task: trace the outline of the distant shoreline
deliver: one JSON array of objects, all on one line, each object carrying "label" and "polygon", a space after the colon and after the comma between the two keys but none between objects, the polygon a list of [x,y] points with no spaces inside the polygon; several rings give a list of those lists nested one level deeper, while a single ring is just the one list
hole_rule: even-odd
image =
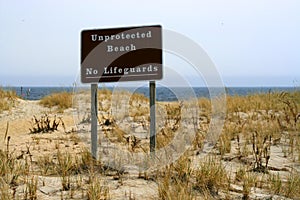
[{"label": "distant shoreline", "polygon": [[[157,87],[156,92],[156,96],[158,101],[178,101],[178,94],[180,95],[179,100],[183,96],[187,98],[193,96],[198,98],[203,97],[209,98],[210,94],[207,87],[193,87],[193,90],[186,90],[189,88],[179,87],[170,87],[169,89],[164,87]],[[15,91],[18,96],[27,100],[38,100],[50,94],[60,92],[76,92],[81,88],[65,87],[54,87],[56,86],[48,87],[43,86],[39,87],[35,87],[22,87],[22,94],[21,91],[21,87],[1,87],[5,90],[11,90]],[[299,87],[227,87],[225,88],[227,95],[232,96],[236,95],[239,96],[243,96],[252,94],[274,92],[288,92],[299,91],[300,89]],[[135,92],[133,87],[122,87],[116,89],[126,90],[132,92],[140,93],[149,98],[149,87],[140,87]],[[99,90],[104,89],[113,90],[113,87],[107,87],[101,88],[99,85]],[[219,89],[217,88],[211,88],[212,91]],[[84,89],[86,88],[82,87]]]}]

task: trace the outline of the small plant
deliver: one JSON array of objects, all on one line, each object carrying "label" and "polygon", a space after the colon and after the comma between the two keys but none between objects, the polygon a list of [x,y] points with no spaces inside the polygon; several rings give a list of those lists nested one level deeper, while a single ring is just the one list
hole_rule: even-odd
[{"label": "small plant", "polygon": [[279,173],[275,174],[277,175],[273,174],[270,175],[268,180],[269,184],[269,188],[272,193],[278,195],[283,193],[283,183],[279,175]]},{"label": "small plant", "polygon": [[[253,133],[252,134],[252,148],[255,159],[255,164],[254,171],[266,173],[268,169],[268,164],[270,157],[270,149],[272,137],[271,135],[264,135],[260,132],[256,131]],[[265,160],[265,161],[263,160],[264,158]],[[265,163],[265,165],[262,164]]]},{"label": "small plant", "polygon": [[296,129],[298,120],[300,120],[299,110],[297,105],[297,101],[294,96],[296,95],[295,93],[293,94],[284,93],[281,95],[280,102],[282,102],[284,104],[283,108],[285,116],[284,117],[285,121],[287,122],[288,126],[289,129],[294,130]]},{"label": "small plant", "polygon": [[87,191],[87,196],[88,200],[103,200],[101,199],[105,200],[110,199],[109,196],[109,188],[106,186],[104,186],[103,181],[102,181],[98,178],[94,176],[93,177],[93,178],[88,186]]},{"label": "small plant", "polygon": [[0,195],[1,199],[10,199],[15,197],[15,194],[17,186],[23,182],[22,177],[24,175],[28,174],[29,172],[29,165],[26,159],[24,163],[23,157],[23,153],[21,156],[16,156],[14,151],[10,151],[9,148],[10,147],[9,142],[11,137],[9,136],[8,135],[7,140],[6,150],[4,150],[0,149]]},{"label": "small plant", "polygon": [[30,132],[33,133],[45,133],[52,132],[58,130],[58,126],[61,124],[65,131],[65,126],[63,121],[61,117],[56,117],[56,114],[53,118],[46,114],[44,115],[43,115],[39,118],[38,119],[35,115],[31,120],[31,128],[29,128]]},{"label": "small plant", "polygon": [[189,180],[192,175],[191,161],[188,156],[184,154],[184,155],[181,156],[176,162],[171,165],[173,170],[176,174],[176,176],[179,180],[183,182],[187,181],[191,181]]},{"label": "small plant", "polygon": [[250,198],[250,196],[251,188],[254,187],[256,180],[256,176],[251,172],[245,168],[241,168],[237,170],[236,175],[236,181],[240,182],[241,183],[243,188],[242,191],[243,195],[242,199],[245,200],[251,199]]},{"label": "small plant", "polygon": [[300,197],[299,193],[300,189],[300,176],[299,172],[294,172],[296,173],[290,173],[285,184],[284,185],[283,192],[286,197],[295,199],[299,199]]},{"label": "small plant", "polygon": [[279,175],[279,173],[270,175],[268,181],[270,183],[269,186],[269,190],[270,190],[272,194],[283,195],[286,197],[296,199],[300,198],[299,192],[300,188],[300,174],[297,172],[291,172],[286,178],[286,180],[282,179]]},{"label": "small plant", "polygon": [[[165,106],[166,112],[166,120],[165,120],[163,128],[158,132],[156,136],[157,144],[158,145],[156,145],[158,149],[162,148],[169,144],[172,140],[173,139],[176,132],[180,127],[181,125],[181,110],[183,106],[183,102],[179,102],[181,103],[168,104]],[[195,126],[198,126],[194,124],[194,129],[196,129]],[[194,141],[197,142],[201,142],[199,141]],[[194,123],[197,124],[197,122]]]},{"label": "small plant", "polygon": [[130,151],[134,152],[139,146],[141,142],[141,139],[140,139],[133,135],[129,135],[131,136],[125,137],[126,139],[127,144]]},{"label": "small plant", "polygon": [[80,152],[80,155],[75,157],[76,161],[76,164],[78,168],[81,172],[84,171],[95,171],[98,167],[100,173],[102,169],[102,167],[101,163],[93,158],[89,150],[85,148]]},{"label": "small plant", "polygon": [[149,100],[145,96],[140,94],[135,94],[135,93],[131,95],[129,102],[130,107],[129,108],[129,116],[134,118],[132,119],[135,121],[143,121],[143,119],[145,115],[149,115],[150,109],[148,105],[149,105]]},{"label": "small plant", "polygon": [[254,187],[256,177],[251,174],[252,173],[247,172],[244,177],[242,182],[243,190],[243,198],[241,199],[246,200],[250,199],[249,194],[250,196],[251,188]]},{"label": "small plant", "polygon": [[197,130],[195,135],[195,139],[193,141],[193,149],[196,150],[202,149],[203,147],[205,137],[203,132],[199,130]]},{"label": "small plant", "polygon": [[192,184],[188,181],[184,181],[177,177],[173,174],[173,170],[172,168],[168,168],[165,170],[165,174],[163,178],[159,178],[158,181],[158,191],[159,199],[166,200],[182,200],[180,199],[190,200],[195,199],[195,193],[194,195]]},{"label": "small plant", "polygon": [[30,178],[26,180],[26,185],[24,193],[24,199],[27,200],[37,200],[37,186],[38,182],[37,178],[33,177]]},{"label": "small plant", "polygon": [[194,200],[195,198],[195,194],[194,196],[192,188],[188,182],[182,182],[176,179],[176,177],[171,183],[170,180],[167,178],[160,180],[158,187],[159,199],[166,200],[183,200],[181,199],[188,200]]},{"label": "small plant", "polygon": [[55,170],[55,163],[53,161],[53,157],[49,155],[45,155],[38,157],[37,162],[37,166],[41,169],[42,173],[42,175],[46,175],[53,174]]},{"label": "small plant", "polygon": [[216,160],[211,157],[210,157],[200,164],[199,168],[194,171],[196,179],[196,181],[195,188],[202,192],[207,191],[208,191],[212,194],[217,194],[220,189],[227,189],[228,187],[229,182],[229,178],[225,169],[221,162]]},{"label": "small plant", "polygon": [[221,155],[222,156],[223,156],[227,153],[230,153],[231,149],[231,139],[228,135],[224,134],[222,134],[219,139],[218,144],[217,146],[219,151]]},{"label": "small plant", "polygon": [[63,153],[58,150],[57,155],[58,164],[56,168],[57,173],[60,175],[62,182],[62,188],[64,191],[69,190],[70,190],[71,185],[70,180],[70,175],[77,169],[74,160],[70,154],[66,152],[67,153]]},{"label": "small plant", "polygon": [[162,199],[169,200],[178,199],[195,199],[196,195],[194,190],[193,185],[191,180],[194,179],[192,172],[191,161],[189,158],[187,154],[183,154],[177,161],[168,166],[163,170],[161,174],[157,175],[158,186],[158,190],[159,198]]},{"label": "small plant", "polygon": [[79,143],[81,140],[79,136],[77,136],[79,135],[73,132],[70,137],[70,139],[73,143],[75,145],[79,144]]}]

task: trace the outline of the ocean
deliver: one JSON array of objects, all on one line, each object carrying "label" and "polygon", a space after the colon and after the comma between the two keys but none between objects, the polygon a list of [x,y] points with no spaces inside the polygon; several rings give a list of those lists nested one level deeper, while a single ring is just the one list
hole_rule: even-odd
[{"label": "ocean", "polygon": [[[216,91],[218,89],[209,90],[205,87],[183,88],[177,87],[172,88],[160,87],[156,87],[156,97],[157,101],[176,101],[179,99],[193,97],[204,97],[209,98],[215,90]],[[24,99],[31,100],[38,100],[50,94],[64,91],[69,92],[74,92],[79,91],[75,88],[71,87],[10,87],[5,87],[2,89],[10,90],[14,90],[18,95]],[[233,96],[233,95],[244,96],[250,94],[260,93],[277,92],[281,92],[285,91],[289,92],[297,90],[299,91],[299,87],[229,87],[225,89],[227,94]],[[133,88],[121,88],[127,90],[133,92],[144,94],[145,96],[149,97],[149,87],[141,87],[133,91]],[[115,88],[109,87],[105,89],[113,90]]]}]

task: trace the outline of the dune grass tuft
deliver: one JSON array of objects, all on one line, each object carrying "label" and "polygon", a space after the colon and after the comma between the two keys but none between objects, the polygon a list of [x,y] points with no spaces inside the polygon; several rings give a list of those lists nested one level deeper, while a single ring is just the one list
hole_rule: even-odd
[{"label": "dune grass tuft", "polygon": [[16,92],[11,90],[5,90],[0,87],[0,112],[7,110],[9,110],[15,103],[15,99],[16,101],[17,96]]},{"label": "dune grass tuft", "polygon": [[54,93],[47,96],[41,99],[40,104],[46,107],[52,108],[50,107],[56,107],[60,110],[63,110],[72,107],[72,93],[68,92],[60,92],[58,93]]}]

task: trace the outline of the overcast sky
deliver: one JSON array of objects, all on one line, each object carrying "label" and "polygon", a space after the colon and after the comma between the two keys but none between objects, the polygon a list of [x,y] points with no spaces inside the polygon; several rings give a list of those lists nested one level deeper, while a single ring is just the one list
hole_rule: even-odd
[{"label": "overcast sky", "polygon": [[[186,0],[182,1],[168,0],[160,1],[156,0],[146,1],[114,1],[88,0],[82,1],[68,0],[54,1],[28,0],[24,1],[18,0],[0,0],[0,86],[70,86],[77,79],[80,67],[80,33],[82,29],[95,28],[121,27],[125,26],[161,24],[163,28],[172,30],[185,35],[200,45],[214,62],[226,86],[300,86],[300,0],[251,0],[247,1],[235,0],[194,0]],[[192,72],[186,75],[196,86],[198,80]],[[172,65],[176,59],[167,57],[165,61],[167,65]],[[187,64],[182,61],[182,67]],[[168,74],[163,75],[169,78]]]}]

